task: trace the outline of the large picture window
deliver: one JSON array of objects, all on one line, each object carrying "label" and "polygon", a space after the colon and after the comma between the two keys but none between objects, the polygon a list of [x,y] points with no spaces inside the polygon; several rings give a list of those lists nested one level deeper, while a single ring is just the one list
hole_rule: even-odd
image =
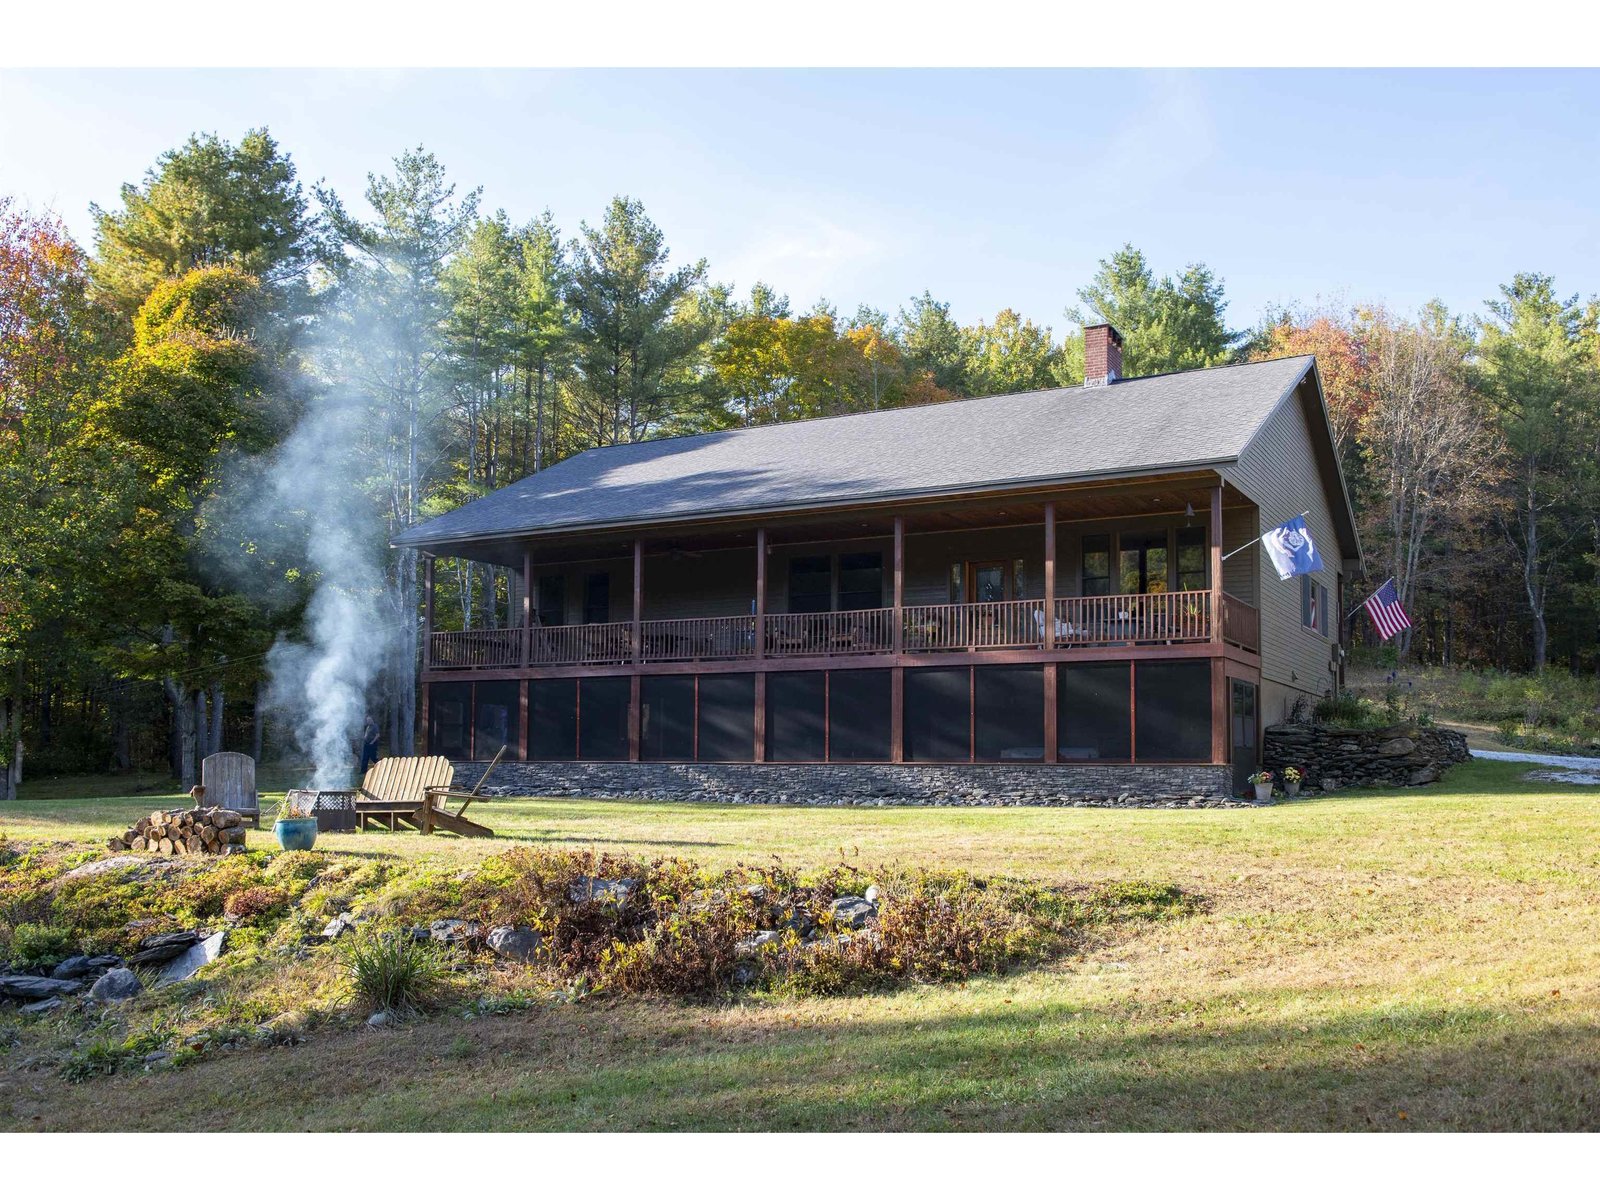
[{"label": "large picture window", "polygon": [[884,598],[883,569],[883,554],[875,552],[840,554],[839,559],[838,610],[843,611],[878,608],[882,607]]},{"label": "large picture window", "polygon": [[832,563],[829,555],[796,557],[789,561],[788,611],[792,613],[818,613],[830,611],[832,604]]},{"label": "large picture window", "polygon": [[565,624],[565,576],[560,574],[546,574],[538,577],[537,586],[537,619],[539,624],[545,626],[559,626]]}]

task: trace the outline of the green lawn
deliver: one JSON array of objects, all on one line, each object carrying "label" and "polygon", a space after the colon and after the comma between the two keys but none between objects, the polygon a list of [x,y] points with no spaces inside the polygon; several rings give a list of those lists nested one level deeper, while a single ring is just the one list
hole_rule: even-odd
[{"label": "green lawn", "polygon": [[[684,855],[715,865],[778,856],[801,865],[851,858],[956,867],[1063,882],[1129,879],[1173,881],[1202,899],[1194,916],[1135,926],[1054,963],[997,979],[844,999],[703,1005],[633,999],[553,1005],[488,1019],[435,1018],[390,1031],[329,1032],[300,1047],[209,1058],[184,1070],[70,1085],[0,1057],[0,1122],[23,1128],[1056,1129],[1412,1129],[1593,1128],[1600,1117],[1600,789],[1522,783],[1516,764],[1469,763],[1433,789],[1343,794],[1260,810],[804,809],[528,799],[485,803],[481,814],[503,835],[491,843],[404,834],[325,836],[327,848],[462,861],[517,842]],[[76,798],[65,787],[0,808],[0,830],[18,840],[99,839],[160,801]]]}]

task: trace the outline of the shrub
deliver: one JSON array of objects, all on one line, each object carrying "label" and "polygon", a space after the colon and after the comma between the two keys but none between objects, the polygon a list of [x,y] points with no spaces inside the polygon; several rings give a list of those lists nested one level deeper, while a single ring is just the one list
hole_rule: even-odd
[{"label": "shrub", "polygon": [[12,964],[26,968],[52,966],[66,958],[72,953],[73,941],[71,930],[57,926],[31,923],[23,923],[16,926],[11,935],[9,954]]},{"label": "shrub", "polygon": [[275,914],[285,907],[289,900],[288,894],[281,888],[269,886],[255,886],[230,894],[226,899],[223,906],[224,916],[237,921],[245,921],[261,916]]},{"label": "shrub", "polygon": [[444,965],[438,950],[430,944],[414,942],[406,933],[373,931],[356,934],[340,948],[340,958],[356,998],[373,1009],[404,1013],[415,1011],[423,1006],[435,990],[444,972]]},{"label": "shrub", "polygon": [[1349,691],[1342,691],[1335,697],[1325,697],[1317,702],[1314,712],[1315,721],[1320,724],[1340,726],[1344,725],[1357,726],[1369,721],[1367,704]]}]

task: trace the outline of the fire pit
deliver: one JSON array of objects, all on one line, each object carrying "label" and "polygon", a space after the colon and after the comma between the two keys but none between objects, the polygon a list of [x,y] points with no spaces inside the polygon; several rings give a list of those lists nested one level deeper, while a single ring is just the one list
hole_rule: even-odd
[{"label": "fire pit", "polygon": [[318,832],[354,832],[358,824],[355,803],[358,793],[357,789],[320,789],[304,788],[290,790],[286,795],[286,803],[304,810],[309,810],[316,816]]}]

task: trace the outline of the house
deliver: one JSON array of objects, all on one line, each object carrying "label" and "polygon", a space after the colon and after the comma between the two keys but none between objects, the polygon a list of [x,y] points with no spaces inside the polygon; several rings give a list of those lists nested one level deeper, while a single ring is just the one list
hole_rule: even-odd
[{"label": "house", "polygon": [[[395,540],[425,555],[427,624],[422,669],[427,750],[479,763],[505,747],[517,783],[534,791],[720,789],[923,798],[950,789],[992,798],[1117,794],[1229,795],[1258,763],[1261,726],[1338,687],[1346,585],[1362,556],[1313,357],[1298,357],[1142,378],[1121,378],[1121,335],[1103,324],[1085,330],[1088,385],[597,448],[412,528]],[[511,578],[510,598],[483,628],[446,628],[432,601],[436,562],[454,557],[501,565]],[[1303,511],[1326,566],[1320,574],[1281,581],[1253,539]]]}]

